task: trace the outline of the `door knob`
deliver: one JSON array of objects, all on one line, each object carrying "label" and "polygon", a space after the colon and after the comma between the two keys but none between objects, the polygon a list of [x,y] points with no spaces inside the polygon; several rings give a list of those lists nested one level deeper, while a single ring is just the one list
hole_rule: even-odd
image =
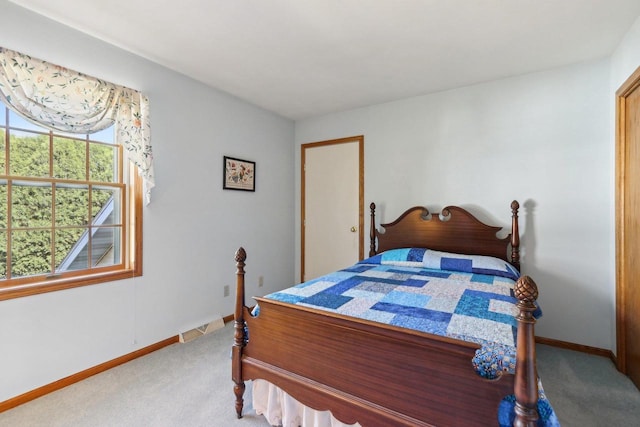
[{"label": "door knob", "polygon": [[357,230],[358,229],[354,226],[352,226],[350,230],[352,232],[356,232]]}]

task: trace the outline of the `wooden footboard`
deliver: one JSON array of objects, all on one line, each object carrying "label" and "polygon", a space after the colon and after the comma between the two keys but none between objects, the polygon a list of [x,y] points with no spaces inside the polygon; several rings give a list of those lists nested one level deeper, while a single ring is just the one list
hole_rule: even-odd
[{"label": "wooden footboard", "polygon": [[281,388],[303,404],[318,410],[330,410],[335,417],[344,423],[359,423],[364,427],[372,425],[399,426],[479,426],[496,425],[499,402],[507,395],[514,393],[517,398],[515,426],[534,426],[537,419],[536,405],[538,397],[532,312],[537,294],[536,284],[525,275],[516,285],[516,295],[519,300],[517,359],[516,376],[504,375],[495,380],[482,379],[474,370],[471,362],[478,345],[447,338],[256,297],[260,307],[260,314],[254,318],[245,304],[244,283],[246,252],[241,248],[236,252],[237,272],[237,293],[235,312],[235,333],[232,354],[232,374],[238,418],[242,416],[245,380],[264,379]]}]

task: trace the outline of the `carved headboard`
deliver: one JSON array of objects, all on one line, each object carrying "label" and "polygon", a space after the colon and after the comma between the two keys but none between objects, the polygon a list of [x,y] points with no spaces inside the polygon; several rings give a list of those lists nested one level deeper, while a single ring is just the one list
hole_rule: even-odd
[{"label": "carved headboard", "polygon": [[394,221],[390,223],[380,224],[381,231],[375,227],[375,203],[371,203],[370,207],[371,213],[370,249],[369,256],[391,249],[413,247],[428,248],[434,250],[471,255],[482,255],[491,256],[506,260],[518,269],[520,268],[519,245],[518,215],[519,203],[515,200],[511,203],[512,219],[512,227],[511,232],[506,238],[500,238],[496,235],[503,228],[485,224],[463,208],[455,206],[445,207],[440,214],[431,214],[426,208],[418,206],[410,208]]}]

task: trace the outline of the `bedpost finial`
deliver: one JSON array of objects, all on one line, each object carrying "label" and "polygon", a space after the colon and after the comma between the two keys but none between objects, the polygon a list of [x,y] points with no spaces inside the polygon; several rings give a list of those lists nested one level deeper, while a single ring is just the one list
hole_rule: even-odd
[{"label": "bedpost finial", "polygon": [[514,289],[514,293],[516,297],[519,301],[523,301],[529,303],[534,303],[537,299],[539,294],[537,285],[536,284],[531,277],[524,275],[519,278],[516,283]]},{"label": "bedpost finial", "polygon": [[370,207],[370,246],[369,257],[376,255],[376,232],[375,223],[376,221],[375,216],[375,212],[376,206],[374,202],[371,202]]},{"label": "bedpost finial", "polygon": [[244,248],[242,247],[241,247],[236,251],[235,256],[235,261],[238,262],[244,262],[246,259],[246,252]]},{"label": "bedpost finial", "polygon": [[510,205],[512,210],[512,211],[517,212],[520,206],[518,201],[517,200],[513,200]]}]

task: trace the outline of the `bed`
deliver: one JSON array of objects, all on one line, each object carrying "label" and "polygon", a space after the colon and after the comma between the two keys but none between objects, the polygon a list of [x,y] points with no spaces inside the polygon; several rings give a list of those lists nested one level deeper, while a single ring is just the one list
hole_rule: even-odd
[{"label": "bed", "polygon": [[[536,302],[538,291],[535,283],[529,276],[519,276],[520,260],[517,200],[511,203],[511,232],[505,237],[496,236],[502,228],[484,224],[462,207],[450,206],[435,214],[422,207],[410,208],[394,221],[376,227],[375,203],[371,204],[370,257],[349,268],[264,297],[256,297],[257,307],[246,306],[244,284],[246,253],[242,247],[236,253],[236,298],[232,363],[236,414],[242,417],[246,381],[266,382],[311,410],[326,411],[340,423],[366,426],[480,426],[497,425],[536,426],[543,415],[546,425],[554,425],[555,414],[544,397],[536,370],[534,326],[539,310]],[[496,276],[500,295],[492,300],[511,300],[507,331],[511,330],[511,344],[500,338],[475,336],[474,330],[499,331],[497,336],[504,337],[505,326],[462,328],[451,334],[444,333],[430,320],[425,322],[404,314],[392,318],[405,318],[405,324],[371,317],[372,309],[354,310],[370,314],[359,316],[332,305],[335,297],[359,306],[348,298],[365,286],[390,287],[393,291],[393,303],[407,293],[397,289],[417,288],[427,282],[431,285],[444,281],[433,262],[445,264],[445,274],[457,279],[473,277],[489,287],[484,261],[494,259],[501,261],[507,274]],[[308,289],[320,286],[322,292],[310,296],[322,300],[321,304],[309,303]],[[343,286],[350,294],[339,295],[333,290]],[[399,275],[410,280],[409,284],[395,282]],[[510,279],[511,284],[506,292],[503,287]],[[333,293],[327,300],[327,288]],[[414,308],[420,304],[408,303]]]}]

